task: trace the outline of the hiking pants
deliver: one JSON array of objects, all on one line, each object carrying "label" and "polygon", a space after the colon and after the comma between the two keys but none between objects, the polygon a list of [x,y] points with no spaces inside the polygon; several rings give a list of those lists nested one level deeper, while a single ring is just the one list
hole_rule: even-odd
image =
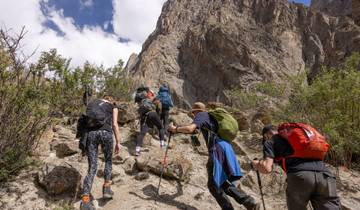
[{"label": "hiking pants", "polygon": [[168,137],[168,131],[167,131],[169,123],[169,111],[171,110],[167,109],[162,109],[162,111],[160,117],[162,123],[165,130],[165,133]]},{"label": "hiking pants", "polygon": [[336,179],[331,173],[327,172],[303,171],[291,173],[287,173],[287,190],[286,188],[287,205],[289,210],[302,210],[306,209],[309,201],[310,201],[314,210],[340,210],[341,206],[339,198],[336,191]]},{"label": "hiking pants", "polygon": [[217,187],[214,181],[213,176],[213,162],[211,158],[209,158],[206,166],[207,170],[208,177],[208,181],[207,185],[209,190],[212,195],[216,200],[222,210],[234,210],[234,209],[231,203],[227,197],[227,195],[232,197],[233,198],[240,204],[244,205],[245,207],[253,205],[255,201],[252,197],[246,194],[246,193],[239,189],[237,187],[230,183],[226,183],[220,188]]},{"label": "hiking pants", "polygon": [[105,130],[98,130],[96,131],[91,131],[88,133],[87,146],[87,150],[88,162],[89,166],[87,175],[84,180],[83,187],[83,195],[89,195],[92,187],[93,181],[97,171],[97,166],[98,148],[99,144],[101,145],[103,150],[105,162],[104,177],[105,181],[111,181],[112,164],[113,144],[113,133]]},{"label": "hiking pants", "polygon": [[136,146],[142,146],[143,142],[143,140],[150,127],[152,127],[151,128],[155,126],[158,129],[159,133],[159,137],[160,141],[164,141],[164,138],[165,130],[157,113],[152,111],[153,112],[149,112],[146,116],[141,117],[140,124],[141,124],[140,129],[140,133],[137,138]]}]

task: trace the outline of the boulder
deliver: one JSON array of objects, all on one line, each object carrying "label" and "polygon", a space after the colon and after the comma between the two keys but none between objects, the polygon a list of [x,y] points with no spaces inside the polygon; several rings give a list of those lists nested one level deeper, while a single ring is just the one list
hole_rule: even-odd
[{"label": "boulder", "polygon": [[118,119],[118,123],[122,125],[127,123],[134,122],[138,117],[137,109],[135,104],[130,102],[128,103],[123,102],[121,103],[117,103],[118,109],[119,107]]},{"label": "boulder", "polygon": [[58,142],[55,140],[50,144],[51,146],[51,150],[52,150],[56,151],[56,155],[58,158],[62,158],[74,155],[78,153],[79,152],[78,147],[78,142],[76,141],[72,141],[70,142],[66,141]]},{"label": "boulder", "polygon": [[186,125],[192,123],[193,120],[189,117],[187,113],[179,112],[175,115],[170,115],[170,116],[169,120],[175,124],[176,125]]},{"label": "boulder", "polygon": [[[166,161],[164,170],[163,177],[166,178],[174,179],[182,181],[189,179],[189,173],[192,169],[192,165],[190,161],[184,157],[184,155],[178,152],[172,151],[168,153],[168,156]],[[142,171],[149,171],[157,175],[161,174],[163,158],[164,158],[164,150],[156,148],[152,148],[149,153],[145,153],[140,156],[136,159],[136,167]]]},{"label": "boulder", "polygon": [[136,161],[133,157],[129,157],[129,159],[128,157],[122,165],[121,165],[124,170],[126,174],[131,175],[133,175],[136,171],[137,167],[136,169]]},{"label": "boulder", "polygon": [[141,181],[149,178],[149,176],[150,178],[149,173],[145,172],[142,172],[138,173],[135,177],[136,180]]},{"label": "boulder", "polygon": [[38,181],[39,185],[45,189],[48,194],[52,196],[63,195],[74,195],[79,192],[81,184],[81,175],[78,170],[79,166],[74,164],[70,164],[65,161],[59,161],[61,160],[55,161],[56,160],[49,162],[46,163],[38,174]]},{"label": "boulder", "polygon": [[55,133],[53,137],[54,139],[67,141],[74,140],[75,138],[75,133],[70,129],[69,128],[62,125],[57,125],[53,127],[53,130]]}]

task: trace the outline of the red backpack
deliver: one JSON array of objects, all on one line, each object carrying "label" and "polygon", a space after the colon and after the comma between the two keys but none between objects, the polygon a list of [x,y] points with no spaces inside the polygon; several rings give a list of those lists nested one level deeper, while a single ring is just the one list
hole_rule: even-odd
[{"label": "red backpack", "polygon": [[278,158],[283,160],[282,167],[286,172],[285,165],[285,158],[294,157],[308,159],[323,160],[325,156],[329,150],[330,146],[327,142],[325,137],[321,134],[316,129],[309,125],[301,123],[285,123],[278,126],[278,134],[287,140],[293,149],[295,154],[282,158]]}]

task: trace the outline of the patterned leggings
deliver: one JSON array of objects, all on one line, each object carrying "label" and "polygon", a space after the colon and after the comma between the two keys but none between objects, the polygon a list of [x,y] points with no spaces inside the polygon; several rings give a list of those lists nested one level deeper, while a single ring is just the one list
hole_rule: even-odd
[{"label": "patterned leggings", "polygon": [[89,168],[88,169],[88,173],[84,180],[83,187],[83,195],[87,195],[90,194],[94,178],[96,174],[97,170],[98,147],[100,143],[102,145],[105,161],[104,177],[105,181],[110,181],[111,179],[112,164],[113,144],[113,136],[111,132],[104,130],[98,130],[96,131],[91,131],[88,133],[87,146],[87,152]]}]

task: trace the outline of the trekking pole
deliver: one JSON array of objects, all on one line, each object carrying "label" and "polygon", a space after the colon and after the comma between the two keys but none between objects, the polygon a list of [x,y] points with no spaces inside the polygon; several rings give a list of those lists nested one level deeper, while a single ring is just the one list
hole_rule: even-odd
[{"label": "trekking pole", "polygon": [[[258,182],[260,192],[263,205],[264,210],[266,210],[265,204],[264,197],[262,189],[262,186],[260,174],[258,170],[256,170],[256,171]],[[251,161],[249,161],[249,162],[251,169],[255,169],[254,168]],[[256,160],[258,160],[258,158],[253,159]]]},{"label": "trekking pole", "polygon": [[162,179],[162,177],[164,172],[167,156],[167,155],[169,147],[170,139],[171,141],[172,132],[170,132],[168,140],[167,145],[165,152],[165,155],[163,159],[162,169],[161,172],[158,186],[157,193],[158,197],[160,194],[159,195],[160,190],[160,187]]},{"label": "trekking pole", "polygon": [[262,189],[262,185],[259,171],[257,169],[256,171],[258,182],[259,187],[262,201],[264,210],[266,210],[265,204],[264,197]]}]

